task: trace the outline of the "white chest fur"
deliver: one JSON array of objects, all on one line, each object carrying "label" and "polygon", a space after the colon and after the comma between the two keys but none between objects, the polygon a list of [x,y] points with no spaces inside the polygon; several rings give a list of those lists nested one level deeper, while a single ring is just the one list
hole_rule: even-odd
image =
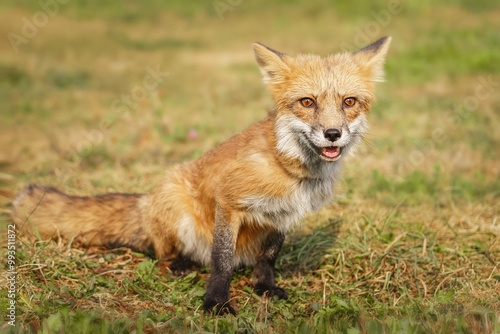
[{"label": "white chest fur", "polygon": [[251,195],[244,198],[241,203],[248,213],[247,218],[257,222],[263,225],[269,225],[283,232],[287,232],[303,218],[307,213],[316,211],[323,205],[333,197],[333,184],[339,173],[339,164],[333,163],[325,167],[325,177],[319,178],[304,179],[299,182],[286,193],[280,196]]}]

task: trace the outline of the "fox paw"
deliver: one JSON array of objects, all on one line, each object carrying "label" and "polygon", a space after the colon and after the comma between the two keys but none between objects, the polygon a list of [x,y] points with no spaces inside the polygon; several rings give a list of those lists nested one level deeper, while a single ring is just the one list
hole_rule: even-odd
[{"label": "fox paw", "polygon": [[226,302],[220,303],[222,302],[217,302],[214,300],[205,300],[203,306],[204,310],[209,313],[213,316],[220,316],[228,314],[236,315],[237,314],[233,307],[230,305],[228,301]]},{"label": "fox paw", "polygon": [[275,286],[269,286],[265,284],[255,284],[254,289],[259,296],[264,296],[270,298],[274,296],[276,296],[280,299],[287,300],[288,296],[287,292],[283,289],[279,287]]},{"label": "fox paw", "polygon": [[170,263],[169,268],[174,274],[178,275],[182,275],[187,274],[195,270],[200,267],[199,264],[186,257],[180,256],[178,256]]}]

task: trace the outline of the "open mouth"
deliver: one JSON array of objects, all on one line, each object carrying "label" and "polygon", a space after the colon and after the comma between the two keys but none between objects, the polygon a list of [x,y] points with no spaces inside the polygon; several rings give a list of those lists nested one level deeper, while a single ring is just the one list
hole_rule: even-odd
[{"label": "open mouth", "polygon": [[321,156],[330,160],[333,159],[335,159],[339,157],[341,153],[341,148],[336,146],[332,146],[334,147],[325,147],[321,148]]},{"label": "open mouth", "polygon": [[320,147],[316,145],[310,140],[308,139],[307,135],[304,135],[306,138],[310,148],[323,160],[328,162],[332,162],[336,161],[341,158],[341,155],[344,147],[342,146],[334,146]]}]

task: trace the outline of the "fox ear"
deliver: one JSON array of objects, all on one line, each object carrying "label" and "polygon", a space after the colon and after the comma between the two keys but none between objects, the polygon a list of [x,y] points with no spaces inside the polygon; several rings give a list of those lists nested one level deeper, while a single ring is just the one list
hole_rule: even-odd
[{"label": "fox ear", "polygon": [[379,39],[375,42],[356,52],[354,55],[359,61],[367,67],[370,72],[370,75],[373,81],[383,81],[384,72],[383,67],[385,61],[385,57],[388,51],[391,40],[391,37],[387,36]]},{"label": "fox ear", "polygon": [[286,62],[289,56],[274,50],[260,43],[253,43],[253,47],[256,60],[263,77],[264,82],[267,83],[273,82],[275,83],[283,81],[285,76],[290,69]]}]

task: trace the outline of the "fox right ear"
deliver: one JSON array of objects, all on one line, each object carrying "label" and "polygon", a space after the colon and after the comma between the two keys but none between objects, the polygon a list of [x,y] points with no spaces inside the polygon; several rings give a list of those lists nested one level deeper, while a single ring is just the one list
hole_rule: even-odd
[{"label": "fox right ear", "polygon": [[284,54],[274,50],[260,43],[253,43],[253,47],[256,60],[263,77],[265,83],[272,83],[282,82],[285,76],[290,69],[286,62],[289,57]]},{"label": "fox right ear", "polygon": [[385,61],[385,57],[388,51],[391,40],[391,37],[386,36],[379,39],[375,42],[369,45],[358,51],[354,54],[369,70],[373,81],[382,81],[383,75],[384,74],[383,67]]}]

